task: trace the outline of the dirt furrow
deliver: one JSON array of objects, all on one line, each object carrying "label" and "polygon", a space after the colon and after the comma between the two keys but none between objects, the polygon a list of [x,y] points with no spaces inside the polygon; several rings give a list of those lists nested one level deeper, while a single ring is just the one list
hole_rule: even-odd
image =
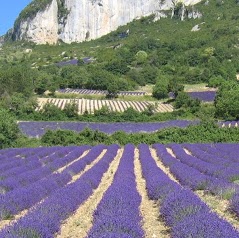
[{"label": "dirt furrow", "polygon": [[141,165],[139,159],[139,153],[138,149],[135,149],[135,161],[134,159],[135,172],[137,187],[137,189],[142,198],[142,201],[140,207],[140,211],[143,218],[142,223],[143,228],[145,232],[145,238],[165,238],[170,237],[168,233],[167,228],[159,219],[159,204],[158,204],[154,201],[149,199],[147,195],[146,184],[146,182],[142,175]]},{"label": "dirt furrow", "polygon": [[28,211],[27,209],[23,211],[22,212],[15,216],[14,215],[14,220],[10,219],[11,220],[4,220],[0,221],[0,229],[2,229],[6,226],[10,225],[10,223],[19,219],[24,216],[25,216]]},{"label": "dirt furrow", "polygon": [[82,174],[83,174],[93,167],[94,165],[100,161],[107,151],[107,149],[103,149],[105,150],[102,150],[101,154],[90,164],[86,165],[85,169],[79,173],[75,175],[72,176],[72,180],[67,184],[70,184],[74,182],[82,176]]},{"label": "dirt furrow", "polygon": [[176,158],[176,156],[171,148],[167,147],[166,148],[167,152],[173,157]]},{"label": "dirt furrow", "polygon": [[188,149],[184,148],[183,148],[186,154],[193,156],[193,155]]},{"label": "dirt furrow", "polygon": [[111,164],[108,170],[103,176],[100,184],[96,190],[94,192],[78,209],[66,222],[62,225],[60,234],[57,234],[56,237],[61,238],[66,238],[85,237],[87,236],[87,232],[91,229],[93,220],[93,214],[95,209],[96,209],[104,194],[112,183],[120,161],[123,151],[123,149],[119,149],[117,154],[115,158]]},{"label": "dirt furrow", "polygon": [[[28,209],[26,209],[18,214],[14,216],[9,220],[4,220],[0,221],[0,229],[1,229],[8,225],[12,222],[16,222],[19,219],[27,214],[30,209],[41,203],[46,199],[44,198],[39,202],[35,204],[35,205]],[[71,181],[68,184],[75,182],[78,179],[86,172],[91,168],[103,157],[107,150],[108,149],[104,149],[98,157],[90,164],[85,167],[85,169],[78,174],[73,176]],[[77,160],[81,158],[86,155],[89,151],[85,151]]]},{"label": "dirt furrow", "polygon": [[152,148],[150,148],[150,150],[151,154],[155,161],[158,167],[167,175],[168,175],[169,178],[175,182],[179,183],[176,179],[171,173],[169,169],[170,168],[165,167],[157,155],[156,150]]},{"label": "dirt furrow", "polygon": [[77,161],[81,159],[86,156],[89,152],[91,150],[88,150],[84,151],[82,155],[71,162],[66,165],[67,166],[62,167],[53,173],[60,173],[65,169]]},{"label": "dirt furrow", "polygon": [[[200,190],[198,191],[194,191],[194,193],[200,197],[200,199],[208,205],[208,207],[220,217],[227,221],[231,224],[238,230],[239,230],[239,222],[238,218],[234,214],[229,211],[229,201],[227,200],[221,199],[220,197],[214,196],[210,194],[206,194],[204,191]],[[151,153],[156,162],[158,167],[162,170],[168,175],[170,179],[180,184],[169,170],[169,169],[162,164],[162,162],[160,162],[155,150],[151,148]]]},{"label": "dirt furrow", "polygon": [[200,200],[204,201],[211,209],[211,210],[218,214],[219,216],[230,223],[239,231],[239,222],[238,217],[231,212],[230,213],[229,206],[229,201],[216,196],[214,196],[210,194],[205,194],[204,191],[200,191],[202,190],[194,192],[202,199]]}]

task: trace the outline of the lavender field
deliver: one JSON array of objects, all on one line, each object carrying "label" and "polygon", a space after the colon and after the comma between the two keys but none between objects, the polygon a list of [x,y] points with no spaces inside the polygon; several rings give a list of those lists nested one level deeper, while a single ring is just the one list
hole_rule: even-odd
[{"label": "lavender field", "polygon": [[155,144],[150,147],[144,143],[136,147],[129,143],[122,148],[115,144],[109,146],[99,145],[93,147],[87,146],[51,147],[8,149],[0,150],[0,212],[0,238],[24,238],[29,237],[44,238],[59,237],[57,238],[76,237],[101,238],[105,237],[124,238],[162,237],[183,238],[192,237],[201,238],[239,238],[239,184],[239,160],[238,156],[239,144],[218,144]]},{"label": "lavender field", "polygon": [[111,134],[117,131],[123,131],[127,133],[148,132],[146,133],[152,132],[166,128],[171,127],[179,127],[183,128],[193,124],[196,124],[200,121],[178,120],[173,120],[169,121],[153,123],[133,123],[129,122],[129,123],[125,122],[111,123],[98,123],[76,122],[36,122],[38,121],[32,122],[18,122],[19,127],[24,134],[30,137],[40,137],[48,130],[58,130],[56,129],[72,130],[78,132],[82,131],[83,129],[87,127],[93,130],[98,130],[107,134]]},{"label": "lavender field", "polygon": [[221,127],[230,127],[228,128],[233,127],[231,128],[235,127],[238,127],[239,123],[239,121],[222,121],[217,124]]},{"label": "lavender field", "polygon": [[189,96],[195,99],[197,98],[198,99],[204,102],[213,102],[215,99],[216,95],[216,91],[200,91],[202,92],[198,91],[200,92],[188,92]]},{"label": "lavender field", "polygon": [[[94,95],[96,94],[99,95],[106,95],[108,92],[105,90],[99,90],[81,89],[76,89],[67,88],[63,89],[60,89],[55,92],[70,94],[68,93],[80,94],[89,95],[93,95],[92,94]],[[142,96],[146,95],[146,92],[142,91],[119,91],[118,95],[123,96]]]},{"label": "lavender field", "polygon": [[48,98],[39,98],[37,99],[38,103],[38,107],[36,109],[37,111],[42,110],[45,104],[48,103],[52,104],[56,106],[62,110],[66,107],[66,105],[73,103],[77,105],[76,106],[78,110],[78,114],[82,115],[86,112],[92,114],[99,110],[103,107],[107,107],[110,111],[117,112],[123,112],[129,108],[133,108],[135,110],[139,112],[142,112],[146,110],[150,106],[154,106],[154,113],[172,112],[174,109],[172,105],[167,103],[158,103],[154,101],[135,101],[113,100],[108,100],[86,99],[70,99]]}]

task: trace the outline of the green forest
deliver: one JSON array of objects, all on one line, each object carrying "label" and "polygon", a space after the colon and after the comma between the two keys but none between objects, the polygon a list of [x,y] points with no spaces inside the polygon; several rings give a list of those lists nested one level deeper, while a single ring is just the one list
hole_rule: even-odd
[{"label": "green forest", "polygon": [[[1,46],[0,55],[0,124],[1,132],[0,137],[1,147],[14,146],[64,145],[84,143],[89,144],[96,143],[117,143],[122,144],[131,143],[138,144],[139,142],[154,143],[159,141],[163,143],[178,142],[228,142],[239,141],[238,128],[219,128],[216,123],[221,120],[239,120],[239,83],[236,76],[239,72],[239,3],[235,0],[222,1],[217,0],[207,3],[203,1],[192,8],[188,7],[188,11],[196,10],[203,14],[201,18],[181,20],[176,11],[173,18],[163,18],[154,22],[154,15],[136,20],[98,39],[80,43],[67,44],[60,42],[55,45],[37,45],[33,43],[22,41],[15,42],[6,35],[6,42]],[[131,91],[138,90],[149,85],[152,89],[150,100],[169,103],[176,109],[172,112],[162,113],[154,113],[153,108],[149,107],[143,112],[138,112],[130,108],[123,112],[111,112],[105,107],[91,114],[78,115],[76,105],[70,104],[62,110],[51,104],[47,104],[40,110],[36,111],[38,97],[60,97],[55,91],[59,89],[70,88],[105,90],[109,91],[105,98],[118,98],[118,91]],[[78,134],[74,132],[64,131],[48,132],[41,140],[27,138],[22,135],[17,126],[17,121],[23,120],[36,121],[77,121],[100,122],[151,122],[164,121],[174,119],[198,119],[202,121],[201,125],[191,126],[185,129],[175,128],[168,129],[152,134],[134,134],[126,135],[120,132],[110,136],[99,132],[93,132],[88,129]],[[215,89],[217,93],[214,103],[204,103],[189,97],[185,90],[185,85],[197,85],[202,84]],[[39,1],[33,1],[21,14],[15,24],[28,14],[34,14],[41,8],[50,1],[42,1],[42,5],[38,5]],[[78,64],[59,66],[60,62],[68,61],[78,58]],[[85,57],[90,57],[91,63],[84,63]],[[198,24],[199,31],[191,31]],[[176,98],[170,98],[168,93],[173,93]],[[67,13],[62,5],[62,15]]]}]

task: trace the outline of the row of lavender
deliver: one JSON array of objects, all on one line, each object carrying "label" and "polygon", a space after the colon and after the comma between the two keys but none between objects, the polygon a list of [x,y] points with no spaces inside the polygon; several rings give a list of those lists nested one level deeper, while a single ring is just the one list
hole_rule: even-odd
[{"label": "row of lavender", "polygon": [[[44,148],[33,150],[15,150],[12,155],[13,159],[26,160],[26,164],[31,163],[33,153],[37,161],[48,161],[41,166],[48,166],[53,168],[53,173],[28,185],[23,184],[2,195],[1,202],[1,209],[8,217],[16,214],[35,205],[25,216],[0,231],[0,237],[54,237],[55,233],[59,232],[61,222],[68,218],[92,193],[94,189],[98,187],[104,172],[108,169],[109,165],[114,159],[119,148],[117,145],[106,146],[100,145],[92,148],[82,159],[76,159],[91,147],[56,147],[52,150],[49,149],[49,157],[43,152]],[[148,195],[150,199],[162,201],[159,213],[171,229],[173,238],[186,237],[239,237],[237,231],[228,223],[217,216],[190,190],[174,182],[156,166],[147,145],[139,145],[139,152],[143,175],[146,180]],[[134,145],[126,145],[112,184],[107,191],[95,211],[93,226],[88,234],[90,238],[111,237],[144,237],[139,209],[141,198],[136,189],[136,184],[134,172]],[[194,189],[202,188],[206,183],[200,179],[195,183],[190,182],[193,176],[198,177],[197,170],[183,163],[170,155],[163,144],[153,145],[159,156],[181,183]],[[103,149],[108,149],[102,159],[75,181],[71,177],[84,170],[85,166],[91,163],[102,153]],[[225,155],[233,148],[239,148],[236,144],[232,144],[227,150],[217,150],[218,144],[213,149],[209,146],[199,145],[209,154],[214,154],[214,150],[218,151],[217,156]],[[213,185],[220,186],[224,189],[233,184],[229,181],[219,181],[217,177],[211,176],[211,180],[207,180]],[[66,164],[70,165],[59,172],[51,165],[56,163],[55,158],[50,159],[55,154],[62,166]],[[238,162],[235,155],[230,152],[230,158],[223,164],[230,165]],[[6,160],[10,150],[2,150],[0,154],[0,159]],[[11,174],[8,168],[4,173],[16,178],[19,174]],[[68,158],[75,152],[79,153],[72,159]],[[177,145],[167,145],[173,148]],[[3,181],[9,178],[3,177]],[[2,216],[3,220],[7,216]],[[184,172],[188,171],[189,175]],[[198,182],[198,186],[194,184]]]},{"label": "row of lavender", "polygon": [[239,177],[239,157],[238,159],[239,144],[225,144],[183,144],[182,145],[176,144],[170,144],[166,146],[171,149],[174,156],[168,152],[165,146],[158,144],[154,145],[155,148],[164,165],[169,168],[171,173],[176,177],[180,184],[193,190],[203,190],[209,192],[214,195],[219,196],[224,199],[228,199],[230,203],[229,209],[239,217],[239,187],[238,183]]},{"label": "row of lavender", "polygon": [[[112,145],[108,147],[100,145],[91,149],[89,153],[82,159],[78,160],[59,173],[59,178],[51,183],[51,179],[56,174],[52,174],[51,178],[48,177],[44,178],[45,183],[39,184],[34,183],[30,186],[30,193],[33,189],[34,193],[30,196],[26,197],[21,193],[24,189],[23,187],[18,195],[19,199],[10,196],[13,200],[9,202],[7,198],[4,197],[2,202],[8,210],[12,212],[13,208],[17,209],[19,213],[19,208],[24,209],[31,207],[36,204],[27,214],[15,222],[0,231],[0,237],[54,237],[54,234],[59,231],[61,222],[67,218],[76,210],[78,206],[86,200],[98,186],[104,173],[106,172],[110,164],[115,157],[119,147],[116,145]],[[73,175],[83,171],[87,164],[89,164],[98,157],[101,152],[107,148],[107,151],[99,162],[94,166],[83,174],[79,179],[71,181]],[[25,187],[25,191],[29,189],[28,187]],[[12,191],[16,193],[18,191],[14,190]]]},{"label": "row of lavender", "polygon": [[[123,131],[127,133],[133,133],[146,132],[148,133],[157,131],[166,128],[173,127],[177,127],[184,128],[190,125],[195,125],[199,123],[198,119],[193,121],[187,120],[171,120],[169,121],[160,122],[144,123],[123,122],[109,123],[100,123],[78,122],[60,122],[30,121],[18,122],[19,127],[23,134],[30,137],[40,137],[44,135],[47,130],[56,130],[60,129],[65,130],[70,130],[78,132],[82,131],[85,128],[89,128],[93,130],[98,130],[108,134],[112,134],[118,131]],[[219,122],[218,125],[221,127],[238,127],[239,121],[227,121],[223,122]]]},{"label": "row of lavender", "polygon": [[159,130],[170,127],[179,127],[183,128],[200,122],[196,120],[195,121],[185,120],[172,120],[170,121],[161,122],[153,123],[129,123],[125,122],[111,123],[98,123],[76,122],[18,122],[19,127],[24,134],[30,137],[40,137],[48,130],[55,130],[59,129],[68,130],[72,130],[78,132],[82,131],[83,129],[88,127],[93,130],[98,130],[108,134],[112,134],[117,131],[123,131],[127,133],[149,132],[153,132]]},{"label": "row of lavender", "polygon": [[[175,238],[194,237],[215,237],[219,238],[228,237],[238,238],[239,234],[229,223],[219,217],[209,209],[209,207],[198,198],[190,189],[183,187],[179,184],[169,179],[169,178],[156,164],[150,153],[148,145],[141,144],[139,147],[140,154],[140,158],[142,165],[142,172],[145,179],[149,198],[156,201],[160,201],[160,214],[167,226],[171,228],[171,237]],[[163,158],[167,157],[168,153],[163,154],[159,152],[166,152],[161,149],[166,148],[162,145],[158,144],[153,146]],[[185,175],[188,174],[184,171]]]},{"label": "row of lavender", "polygon": [[[195,99],[197,98],[198,99],[205,102],[213,102],[215,99],[216,95],[216,91],[195,91],[193,92],[188,92],[189,96]],[[73,89],[67,88],[65,89],[61,89],[57,90],[57,92],[62,93],[73,93],[90,95],[93,94],[106,95],[108,91],[104,90],[99,90],[81,89]],[[117,94],[124,96],[124,95],[135,96],[141,96],[146,95],[146,92],[142,91],[121,91]],[[170,92],[169,97],[174,97],[174,94]]]},{"label": "row of lavender", "polygon": [[[74,93],[90,95],[93,94],[106,95],[108,92],[105,90],[98,90],[82,89],[75,89],[68,88],[64,89],[61,89],[57,90],[57,92],[62,93]],[[119,91],[118,95],[122,95],[123,97],[123,95],[136,96],[142,96],[146,94],[146,92],[142,91]]]},{"label": "row of lavender", "polygon": [[[199,99],[200,101],[207,102],[214,102],[214,101],[216,97],[216,91],[194,91],[192,92],[187,92],[190,97],[194,99]],[[172,92],[170,92],[169,95],[169,97],[174,99],[175,98],[175,94]]]}]

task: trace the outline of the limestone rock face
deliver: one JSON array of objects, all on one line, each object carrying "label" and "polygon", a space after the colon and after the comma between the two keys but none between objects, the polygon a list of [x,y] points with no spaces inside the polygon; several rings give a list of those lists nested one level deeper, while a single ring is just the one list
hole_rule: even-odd
[{"label": "limestone rock face", "polygon": [[44,10],[39,12],[32,18],[24,19],[26,20],[20,22],[19,26],[14,33],[16,40],[25,39],[40,44],[48,43],[53,44],[60,40],[61,40],[67,43],[84,41],[98,38],[116,29],[120,26],[128,23],[135,19],[153,14],[159,17],[163,15],[163,10],[170,10],[178,2],[182,2],[185,6],[190,5],[194,5],[202,0],[63,0],[64,6],[67,10],[67,14],[64,20],[60,19],[58,14],[59,8],[57,0],[53,0]]},{"label": "limestone rock face", "polygon": [[47,43],[52,44],[56,43],[58,40],[58,16],[57,18],[58,7],[57,0],[52,0],[51,4],[46,7],[47,8],[42,11],[38,12],[34,18],[33,19],[29,18],[24,21],[21,22],[19,26],[14,33],[17,40],[27,40],[32,41],[38,44],[43,44]]}]

